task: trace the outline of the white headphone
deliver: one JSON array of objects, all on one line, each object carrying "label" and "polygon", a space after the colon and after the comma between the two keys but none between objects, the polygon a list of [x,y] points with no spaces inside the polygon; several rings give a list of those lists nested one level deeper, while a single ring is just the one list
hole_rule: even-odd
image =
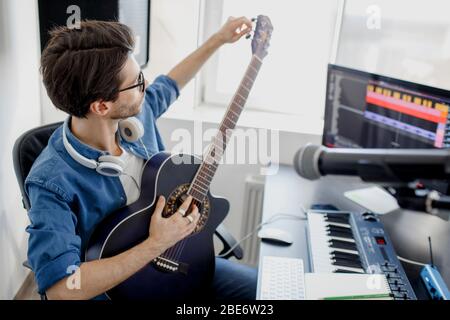
[{"label": "white headphone", "polygon": [[[122,175],[126,164],[118,157],[109,155],[103,155],[98,158],[98,160],[89,159],[77,152],[69,142],[66,135],[66,125],[68,125],[68,119],[63,126],[63,143],[65,148],[69,154],[75,161],[84,166],[91,169],[95,169],[98,173],[106,176],[115,177]],[[119,132],[122,138],[128,142],[134,142],[142,138],[144,134],[144,129],[140,120],[135,117],[132,117],[119,121]]]}]

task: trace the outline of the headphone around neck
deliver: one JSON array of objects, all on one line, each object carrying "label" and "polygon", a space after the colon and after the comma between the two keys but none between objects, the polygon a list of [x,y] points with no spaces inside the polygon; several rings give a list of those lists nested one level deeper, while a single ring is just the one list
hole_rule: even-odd
[{"label": "headphone around neck", "polygon": [[[113,177],[117,177],[123,174],[125,166],[125,163],[118,157],[110,155],[102,155],[96,160],[90,159],[85,157],[75,150],[75,149],[68,141],[66,133],[66,126],[68,126],[69,117],[63,125],[63,143],[66,150],[73,159],[80,164],[88,168],[96,170],[101,175]],[[135,142],[142,138],[144,134],[144,129],[141,121],[134,117],[130,117],[119,122],[119,134],[126,142]]]}]

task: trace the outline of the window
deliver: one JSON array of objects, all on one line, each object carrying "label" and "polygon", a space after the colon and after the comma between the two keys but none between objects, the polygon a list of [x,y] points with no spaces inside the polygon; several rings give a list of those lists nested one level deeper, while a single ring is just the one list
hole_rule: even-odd
[{"label": "window", "polygon": [[[273,0],[214,0],[204,2],[204,40],[221,27],[229,16],[246,16],[250,18],[258,14],[270,16],[274,27],[269,54],[266,58],[256,81],[249,99],[246,108],[282,114],[321,118],[323,112],[325,99],[327,68],[331,53],[339,1],[330,0],[325,3],[321,1]],[[250,41],[241,40],[237,44],[224,46],[209,62],[202,77],[202,102],[208,105],[227,106],[236,90],[251,58],[251,50]]]}]

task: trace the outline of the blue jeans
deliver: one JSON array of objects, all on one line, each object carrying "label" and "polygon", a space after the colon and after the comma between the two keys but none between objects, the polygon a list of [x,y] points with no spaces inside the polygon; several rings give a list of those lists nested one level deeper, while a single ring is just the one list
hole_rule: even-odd
[{"label": "blue jeans", "polygon": [[255,300],[256,296],[257,276],[257,270],[253,268],[221,258],[216,258],[215,272],[212,287],[215,300]]}]

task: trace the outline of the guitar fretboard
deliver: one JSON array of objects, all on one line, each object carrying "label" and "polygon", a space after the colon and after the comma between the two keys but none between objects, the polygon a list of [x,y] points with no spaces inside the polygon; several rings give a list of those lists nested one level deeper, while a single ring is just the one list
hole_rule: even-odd
[{"label": "guitar fretboard", "polygon": [[202,202],[208,191],[212,180],[215,174],[220,161],[223,155],[230,138],[250,93],[252,87],[262,64],[262,60],[254,54],[237,91],[234,96],[220,125],[218,132],[212,141],[204,158],[202,163],[195,176],[187,193],[200,202]]}]

